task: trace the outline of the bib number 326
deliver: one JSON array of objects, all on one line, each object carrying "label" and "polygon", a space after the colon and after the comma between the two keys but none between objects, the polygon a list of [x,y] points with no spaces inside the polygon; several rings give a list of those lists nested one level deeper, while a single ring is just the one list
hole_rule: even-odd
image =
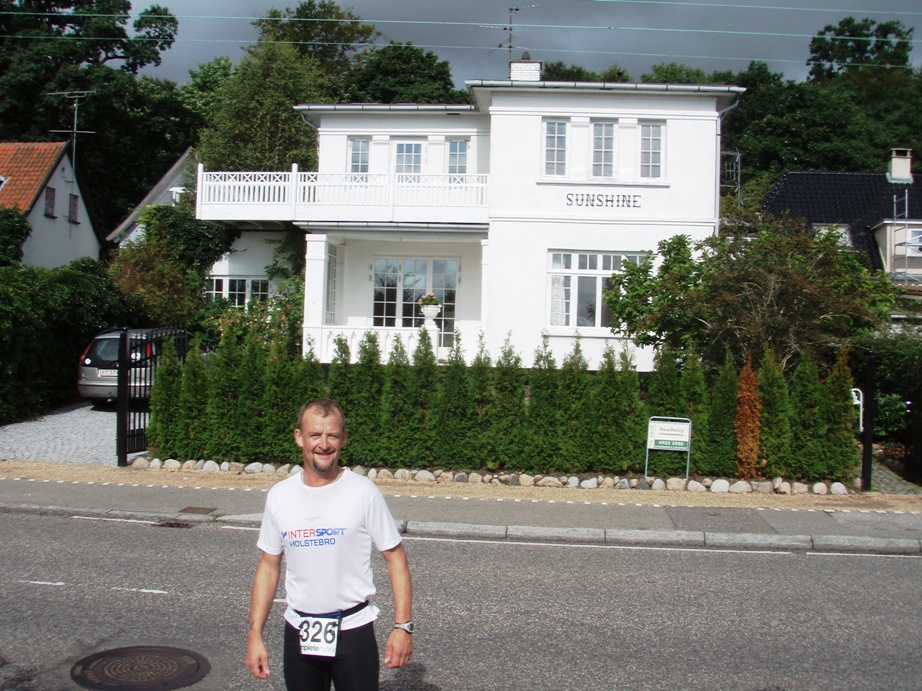
[{"label": "bib number 326", "polygon": [[311,655],[332,657],[336,655],[338,636],[340,629],[340,618],[316,617],[301,617],[299,628],[300,647],[302,655]]}]

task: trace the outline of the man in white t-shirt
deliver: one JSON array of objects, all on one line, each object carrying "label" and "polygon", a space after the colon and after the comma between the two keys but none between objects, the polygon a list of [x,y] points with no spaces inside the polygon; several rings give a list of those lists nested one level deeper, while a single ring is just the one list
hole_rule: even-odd
[{"label": "man in white t-shirt", "polygon": [[412,651],[412,590],[408,563],[398,530],[382,495],[373,482],[340,466],[340,455],[347,438],[344,415],[338,405],[329,399],[317,399],[303,406],[293,438],[302,451],[304,471],[276,484],[268,493],[258,546],[262,553],[252,591],[246,664],[255,677],[265,679],[269,674],[268,657],[262,634],[276,593],[284,553],[286,560],[286,600],[283,669],[287,690],[328,691],[332,682],[338,691],[364,691],[378,688],[378,651],[373,625],[379,611],[373,601],[376,590],[372,581],[371,550],[376,547],[385,559],[393,593],[396,621],[386,643],[384,664],[393,669],[407,664]]}]

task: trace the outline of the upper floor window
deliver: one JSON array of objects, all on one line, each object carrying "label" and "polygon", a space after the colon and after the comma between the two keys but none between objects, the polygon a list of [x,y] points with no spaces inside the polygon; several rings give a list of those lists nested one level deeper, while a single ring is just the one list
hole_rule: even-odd
[{"label": "upper floor window", "polygon": [[567,122],[563,120],[548,120],[544,122],[545,134],[544,157],[544,175],[549,176],[566,176]]},{"label": "upper floor window", "polygon": [[621,271],[624,262],[638,263],[645,254],[641,252],[587,252],[553,251],[548,254],[549,302],[548,322],[550,326],[563,327],[608,327],[612,321],[612,314],[603,301],[603,291],[608,288],[611,275]]},{"label": "upper floor window", "polygon": [[350,140],[350,172],[354,174],[367,174],[369,170],[370,140],[366,138],[354,138]]},{"label": "upper floor window", "polygon": [[53,218],[55,217],[55,197],[56,195],[55,188],[51,187],[45,187],[45,208],[44,215]]},{"label": "upper floor window", "polygon": [[447,171],[449,175],[464,175],[468,172],[467,167],[468,149],[469,141],[466,139],[454,139],[448,141],[448,169]]},{"label": "upper floor window", "polygon": [[664,126],[660,124],[644,123],[641,126],[641,178],[662,178],[662,143]]},{"label": "upper floor window", "polygon": [[397,142],[395,146],[395,171],[398,183],[419,182],[419,176],[421,172],[422,164],[422,142]]},{"label": "upper floor window", "polygon": [[69,198],[69,206],[68,221],[73,224],[79,223],[79,196],[70,193]]},{"label": "upper floor window", "polygon": [[593,122],[592,127],[592,177],[614,177],[614,166],[615,122]]}]

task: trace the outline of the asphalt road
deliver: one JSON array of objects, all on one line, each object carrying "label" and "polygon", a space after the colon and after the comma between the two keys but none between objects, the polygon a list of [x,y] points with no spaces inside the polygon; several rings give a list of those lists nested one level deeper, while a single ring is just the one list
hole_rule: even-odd
[{"label": "asphalt road", "polygon": [[[919,597],[922,567],[921,557],[670,549],[409,538],[407,542],[415,586],[416,653],[408,669],[381,674],[383,691],[426,691],[582,689],[918,689],[922,673],[922,601]],[[211,671],[195,690],[282,689],[279,661],[282,606],[274,608],[268,639],[276,673],[268,684],[251,680],[243,665],[248,596],[257,554],[253,529],[205,523],[187,529],[162,527],[143,522],[12,513],[3,515],[4,538],[0,545],[0,688],[10,691],[55,691],[75,688],[68,675],[75,662],[92,653],[128,645],[170,645],[193,650],[210,660]],[[376,560],[383,623],[393,617],[382,560]]]}]

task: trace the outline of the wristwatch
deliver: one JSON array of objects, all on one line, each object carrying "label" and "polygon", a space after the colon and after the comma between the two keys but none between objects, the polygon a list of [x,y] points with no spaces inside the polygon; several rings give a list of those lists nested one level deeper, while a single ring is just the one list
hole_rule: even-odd
[{"label": "wristwatch", "polygon": [[404,623],[395,623],[394,628],[397,629],[401,629],[405,631],[411,635],[413,634],[415,629],[413,621],[409,621]]}]

